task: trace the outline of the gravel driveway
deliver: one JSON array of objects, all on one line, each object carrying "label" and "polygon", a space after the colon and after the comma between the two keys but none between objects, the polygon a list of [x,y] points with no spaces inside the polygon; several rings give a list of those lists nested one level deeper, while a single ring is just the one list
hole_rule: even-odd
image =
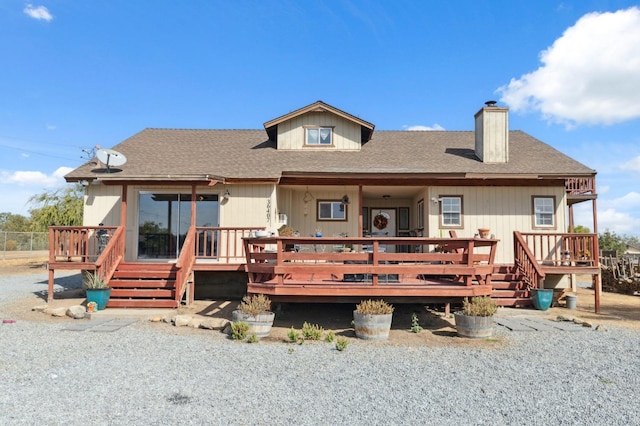
[{"label": "gravel driveway", "polygon": [[[609,327],[608,332],[584,328],[578,332],[549,331],[514,333],[498,327],[495,334],[508,340],[504,346],[482,348],[401,346],[353,340],[344,352],[337,352],[332,344],[322,342],[293,345],[282,343],[247,344],[230,341],[216,332],[182,333],[178,330],[143,321],[110,333],[78,332],[63,330],[70,320],[55,322],[20,322],[0,325],[0,425],[83,425],[258,424],[383,425],[396,424],[473,425],[640,424],[640,333],[636,330]],[[34,292],[46,290],[46,273],[30,275],[0,276],[0,316],[4,318],[3,304]],[[75,286],[76,277],[70,275],[65,286]]]}]

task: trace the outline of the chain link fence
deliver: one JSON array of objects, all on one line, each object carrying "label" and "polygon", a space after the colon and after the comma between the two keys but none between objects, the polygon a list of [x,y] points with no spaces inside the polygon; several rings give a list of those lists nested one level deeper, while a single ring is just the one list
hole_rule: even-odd
[{"label": "chain link fence", "polygon": [[49,238],[48,232],[14,232],[0,231],[0,260],[17,259],[43,256],[47,256],[48,252]]}]

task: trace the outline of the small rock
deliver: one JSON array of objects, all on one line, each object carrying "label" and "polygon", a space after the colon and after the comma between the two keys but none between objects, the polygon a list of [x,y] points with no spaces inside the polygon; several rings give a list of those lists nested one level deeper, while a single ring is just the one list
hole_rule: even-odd
[{"label": "small rock", "polygon": [[200,323],[200,328],[212,330],[223,330],[230,322],[229,320],[221,318],[206,318]]},{"label": "small rock", "polygon": [[201,322],[202,324],[202,319],[196,317],[192,317],[188,323],[187,326],[193,328],[200,328]]},{"label": "small rock", "polygon": [[174,325],[178,327],[183,326],[187,326],[191,320],[192,318],[191,316],[187,315],[176,315],[173,321]]},{"label": "small rock", "polygon": [[150,323],[151,322],[157,323],[162,321],[162,318],[160,317],[154,317],[150,319]]},{"label": "small rock", "polygon": [[65,317],[66,315],[67,308],[63,307],[58,307],[60,308],[54,308],[50,310],[51,315],[55,317]]},{"label": "small rock", "polygon": [[566,315],[562,314],[557,316],[556,321],[561,321],[574,322],[576,318],[576,317],[570,315]]},{"label": "small rock", "polygon": [[585,321],[581,319],[577,318],[576,318],[572,321],[576,324],[580,325],[585,323]]},{"label": "small rock", "polygon": [[167,317],[163,318],[163,322],[170,324],[174,323],[175,321],[175,316],[173,317]]},{"label": "small rock", "polygon": [[31,308],[33,309],[30,310],[37,312],[44,312],[48,307],[48,305],[37,305]]},{"label": "small rock", "polygon": [[605,327],[607,326],[601,325],[599,325],[595,327],[595,330],[598,331],[603,331],[605,332],[609,330]]},{"label": "small rock", "polygon": [[75,319],[82,319],[85,317],[86,313],[85,307],[81,305],[73,305],[67,309],[66,314],[68,316]]},{"label": "small rock", "polygon": [[224,328],[222,331],[222,333],[229,335],[231,335],[232,331],[231,322],[229,322]]},{"label": "small rock", "polygon": [[583,321],[582,324],[583,328],[584,327],[592,328],[593,326],[590,322],[586,321]]},{"label": "small rock", "polygon": [[2,323],[5,324],[12,324],[16,323],[16,320],[12,319],[3,319]]}]

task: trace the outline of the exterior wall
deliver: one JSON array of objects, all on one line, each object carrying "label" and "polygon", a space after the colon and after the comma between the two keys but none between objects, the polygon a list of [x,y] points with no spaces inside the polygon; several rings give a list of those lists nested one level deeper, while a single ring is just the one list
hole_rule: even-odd
[{"label": "exterior wall", "polygon": [[[292,187],[290,188],[278,188],[278,194],[280,205],[279,213],[287,214],[289,221],[289,225],[303,236],[315,235],[316,229],[320,229],[325,236],[333,236],[334,234],[345,233],[350,236],[358,236],[358,220],[359,214],[357,202],[358,198],[358,189],[353,187],[308,187],[308,202],[304,201],[307,187]],[[345,194],[349,197],[350,203],[347,207],[347,221],[317,221],[317,200],[334,200],[339,201]]]},{"label": "exterior wall", "polygon": [[[437,237],[449,237],[449,229],[455,229],[458,236],[465,237],[473,236],[478,232],[478,228],[490,228],[491,232],[499,241],[496,259],[496,263],[513,263],[513,230],[524,232],[563,232],[567,229],[566,206],[566,197],[564,187],[447,187],[435,186],[429,188],[429,193],[425,201],[425,214],[427,218],[428,226],[424,236]],[[445,195],[458,195],[463,197],[463,228],[442,227],[440,223],[440,205],[431,201],[432,196],[438,198]],[[541,230],[533,228],[533,196],[555,196],[555,228]]]},{"label": "exterior wall", "polygon": [[84,199],[83,220],[83,225],[88,226],[96,226],[102,223],[106,226],[116,226],[120,225],[120,202],[122,190],[121,186],[95,185],[90,185],[86,187]]},{"label": "exterior wall", "polygon": [[[339,150],[360,150],[361,126],[331,113],[312,112],[292,119],[278,125],[278,150],[324,150],[328,149]],[[304,146],[305,138],[304,125],[334,127],[333,136],[333,147],[323,146],[316,147]]]}]

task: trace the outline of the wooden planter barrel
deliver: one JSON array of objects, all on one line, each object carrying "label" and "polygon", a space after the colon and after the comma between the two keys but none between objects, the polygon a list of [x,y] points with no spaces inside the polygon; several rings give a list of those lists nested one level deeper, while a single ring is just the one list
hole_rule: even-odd
[{"label": "wooden planter barrel", "polygon": [[494,323],[493,316],[469,316],[457,311],[454,315],[457,332],[459,336],[471,338],[486,338],[491,337],[493,333]]},{"label": "wooden planter barrel", "polygon": [[392,314],[383,314],[375,315],[358,313],[355,309],[353,313],[354,319],[354,323],[355,333],[358,338],[369,340],[387,340],[388,338],[392,320]]},{"label": "wooden planter barrel", "polygon": [[251,316],[240,310],[236,310],[232,312],[233,323],[242,322],[246,322],[249,326],[248,334],[254,334],[259,338],[267,337],[269,334],[272,327],[275,316],[275,313],[271,312],[264,312],[254,316]]}]

